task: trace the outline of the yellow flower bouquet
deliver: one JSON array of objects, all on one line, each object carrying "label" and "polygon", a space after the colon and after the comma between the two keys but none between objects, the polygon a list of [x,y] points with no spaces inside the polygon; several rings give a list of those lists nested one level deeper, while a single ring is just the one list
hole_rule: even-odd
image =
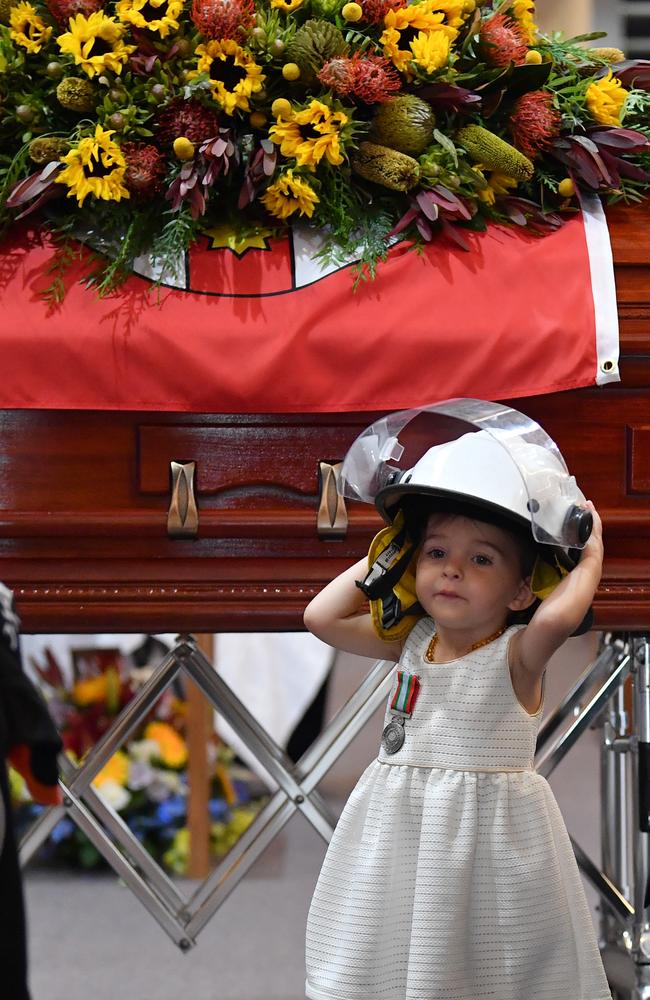
[{"label": "yellow flower bouquet", "polygon": [[361,275],[372,274],[392,238],[406,239],[414,245],[442,237],[466,248],[465,230],[482,230],[490,221],[518,225],[540,234],[562,224],[564,210],[575,208],[583,192],[596,192],[608,199],[642,200],[650,184],[650,63],[625,59],[622,51],[590,45],[601,32],[567,40],[538,32],[532,0],[71,0],[0,0],[0,220],[5,230],[24,217],[40,215],[61,242],[83,237],[102,252],[91,279],[103,294],[127,274],[135,258],[147,252],[163,275],[203,231],[229,231],[234,242],[299,220],[322,230],[334,257],[338,246],[358,252]]}]

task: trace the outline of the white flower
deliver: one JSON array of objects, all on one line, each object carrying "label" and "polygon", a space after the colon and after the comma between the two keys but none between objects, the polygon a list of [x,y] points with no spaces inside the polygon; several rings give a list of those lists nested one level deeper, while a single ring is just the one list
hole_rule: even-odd
[{"label": "white flower", "polygon": [[105,801],[109,805],[118,812],[125,808],[129,803],[131,799],[129,792],[122,786],[116,782],[111,780],[107,780],[102,783],[101,787],[96,789],[97,792]]},{"label": "white flower", "polygon": [[148,763],[160,756],[160,749],[158,743],[153,740],[144,739],[140,741],[135,741],[129,744],[129,755],[132,761]]},{"label": "white flower", "polygon": [[155,802],[161,802],[175,794],[186,794],[186,787],[180,776],[177,772],[156,769],[154,773],[154,778],[146,790],[148,797]]},{"label": "white flower", "polygon": [[127,784],[129,788],[135,791],[146,788],[154,779],[155,772],[148,762],[141,760],[130,760],[129,765]]}]

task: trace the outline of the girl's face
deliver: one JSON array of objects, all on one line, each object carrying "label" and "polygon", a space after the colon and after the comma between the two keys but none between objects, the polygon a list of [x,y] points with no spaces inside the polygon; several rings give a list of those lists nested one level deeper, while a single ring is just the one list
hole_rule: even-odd
[{"label": "girl's face", "polygon": [[534,599],[527,582],[522,579],[519,553],[515,539],[506,531],[495,526],[464,517],[435,514],[428,518],[416,571],[416,594],[423,608],[440,626],[489,634],[504,626],[509,611],[521,610],[529,606]]}]

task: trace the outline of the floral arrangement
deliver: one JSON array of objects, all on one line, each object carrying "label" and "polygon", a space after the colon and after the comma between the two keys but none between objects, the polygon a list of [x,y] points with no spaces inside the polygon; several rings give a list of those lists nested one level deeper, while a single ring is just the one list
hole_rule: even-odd
[{"label": "floral arrangement", "polygon": [[300,220],[325,232],[329,250],[356,248],[362,276],[372,272],[393,238],[408,239],[415,247],[441,236],[467,248],[466,233],[496,220],[543,233],[562,224],[561,210],[574,207],[583,190],[629,201],[640,200],[650,185],[650,62],[627,60],[618,49],[585,46],[603,33],[569,39],[539,34],[532,0],[144,0],[0,0],[0,220],[5,227],[30,213],[43,211],[60,241],[94,233],[94,247],[105,251],[92,278],[101,293],[110,289],[144,251],[165,271],[203,233],[230,231],[238,241],[254,238]]},{"label": "floral arrangement", "polygon": [[[163,694],[138,732],[117,751],[93,780],[93,787],[122,817],[129,827],[159,863],[176,874],[185,875],[189,859],[189,831],[186,826],[187,776],[186,769],[188,754],[185,738],[186,704],[175,692],[168,691]],[[114,719],[135,694],[139,671],[129,670],[120,657],[105,659],[101,672],[68,684],[56,659],[48,651],[45,664],[34,664],[48,697],[48,704],[59,728],[66,754],[77,763],[108,729]],[[209,748],[212,772],[210,801],[210,845],[213,858],[224,856],[255,817],[262,800],[253,800],[247,780],[234,776],[233,751],[216,740]],[[94,846],[70,819],[64,816],[54,828],[43,851],[43,858],[65,861],[91,868],[103,862]],[[19,832],[28,827],[44,808],[32,802],[23,779],[14,771],[9,772],[13,801]]]}]

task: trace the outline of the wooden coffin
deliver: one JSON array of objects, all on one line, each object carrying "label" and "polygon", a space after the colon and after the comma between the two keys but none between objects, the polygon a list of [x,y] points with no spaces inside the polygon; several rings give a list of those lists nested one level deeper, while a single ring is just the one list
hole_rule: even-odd
[{"label": "wooden coffin", "polygon": [[[25,631],[40,632],[201,630],[205,631],[291,630],[300,628],[303,608],[316,589],[365,552],[380,519],[366,504],[348,503],[346,532],[333,537],[316,529],[322,464],[340,461],[353,439],[376,415],[248,415],[0,410],[0,548],[3,579],[15,589]],[[603,628],[640,629],[650,625],[650,241],[646,208],[616,208],[608,211],[614,251],[621,327],[621,383],[508,402],[540,421],[557,442],[586,494],[598,504],[605,524],[606,566],[596,605],[596,623]],[[168,521],[171,497],[170,462],[194,463],[197,511],[196,537],[169,537]],[[334,518],[335,498],[329,485],[330,523]],[[187,495],[181,482],[180,505],[185,514]],[[192,531],[191,516],[180,529]]]}]

